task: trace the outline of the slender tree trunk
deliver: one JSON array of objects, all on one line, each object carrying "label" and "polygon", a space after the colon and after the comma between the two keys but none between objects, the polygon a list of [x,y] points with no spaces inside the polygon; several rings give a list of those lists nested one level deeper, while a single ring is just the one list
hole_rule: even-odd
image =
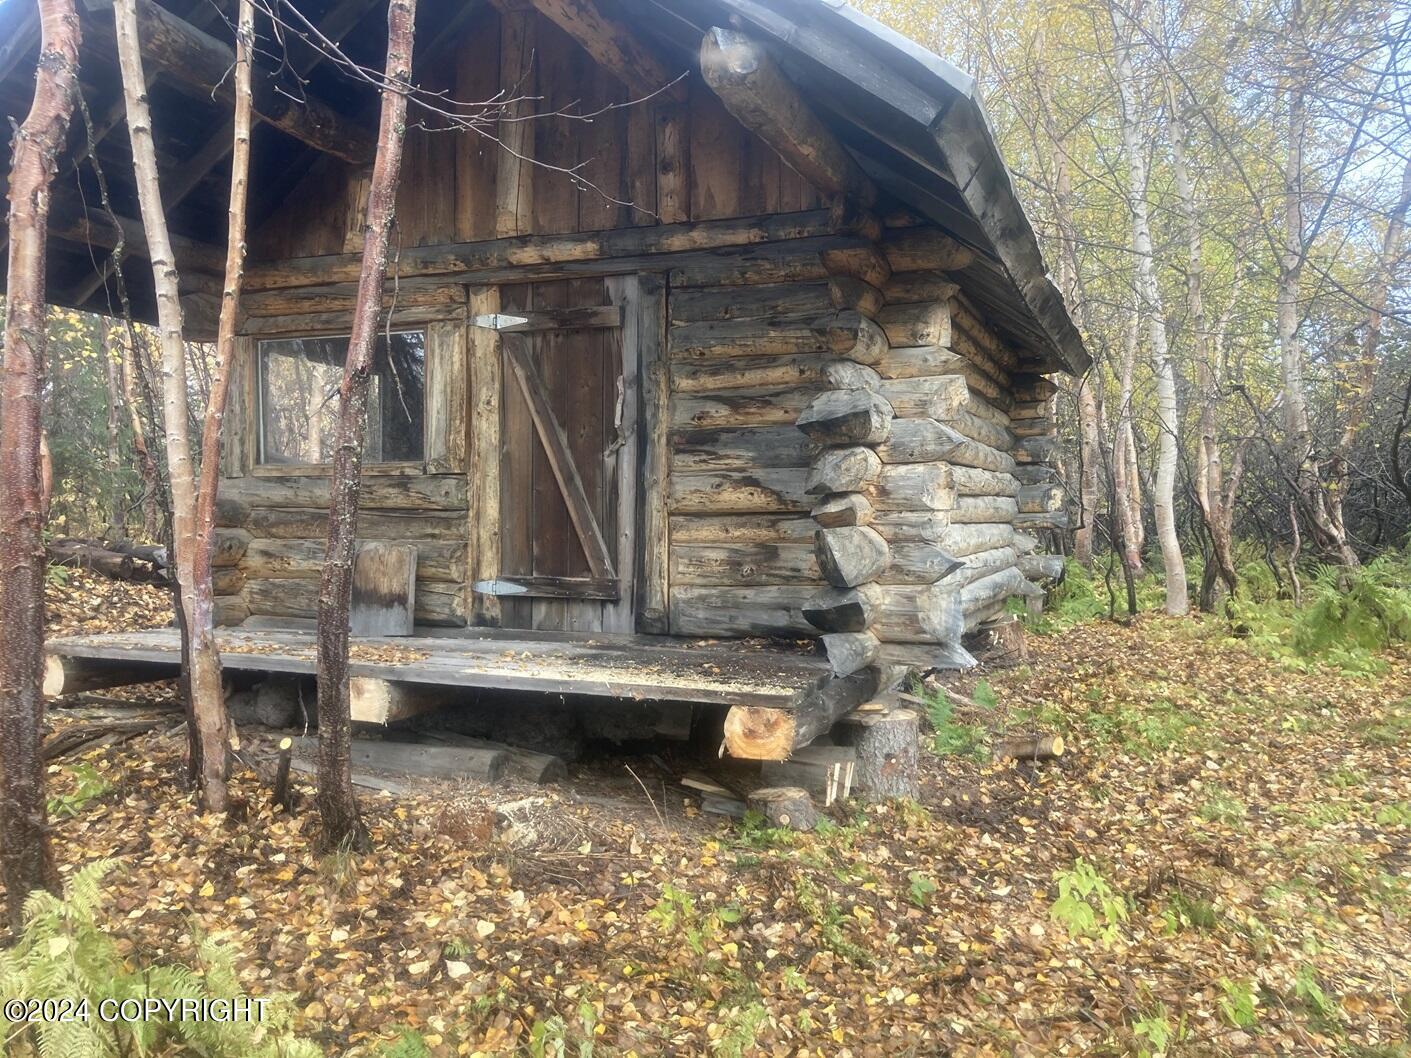
[{"label": "slender tree trunk", "polygon": [[[1187,239],[1187,305],[1195,359],[1199,441],[1196,464],[1195,493],[1211,543],[1211,569],[1220,577],[1232,597],[1238,590],[1238,578],[1233,559],[1232,521],[1224,505],[1225,483],[1218,427],[1219,386],[1204,295],[1203,245],[1195,187],[1189,170],[1183,102],[1178,88],[1168,84],[1171,112],[1173,176]],[[1207,577],[1200,594],[1201,609],[1209,611],[1214,605],[1213,581]]]},{"label": "slender tree trunk", "polygon": [[1140,2],[1131,15],[1114,6],[1117,29],[1117,79],[1121,105],[1123,142],[1129,170],[1129,202],[1136,285],[1141,309],[1146,318],[1156,386],[1158,428],[1157,471],[1154,493],[1155,518],[1165,573],[1166,613],[1174,615],[1187,613],[1189,605],[1184,561],[1176,528],[1174,500],[1178,460],[1178,417],[1175,369],[1168,345],[1162,299],[1156,277],[1148,205],[1148,178],[1140,116],[1137,109],[1135,74],[1130,45],[1132,32],[1141,15]]},{"label": "slender tree trunk", "polygon": [[106,321],[100,320],[98,324],[98,343],[103,362],[107,418],[107,465],[112,493],[106,533],[110,540],[123,538],[126,534],[126,518],[127,508],[125,490],[117,485],[121,474],[120,420],[122,400],[118,367]]},{"label": "slender tree trunk", "polygon": [[1411,158],[1404,165],[1399,198],[1389,217],[1374,279],[1366,295],[1367,318],[1347,396],[1348,410],[1339,441],[1330,458],[1327,479],[1329,518],[1344,541],[1347,537],[1343,509],[1349,483],[1351,452],[1365,423],[1373,395],[1378,363],[1377,358],[1393,275],[1403,253],[1407,214],[1411,209]]},{"label": "slender tree trunk", "polygon": [[1135,306],[1130,317],[1124,326],[1124,345],[1119,367],[1118,390],[1118,414],[1114,426],[1112,472],[1114,482],[1115,518],[1120,524],[1123,566],[1134,578],[1141,575],[1144,538],[1141,503],[1140,478],[1136,458],[1132,418],[1135,361],[1139,339],[1139,321]]},{"label": "slender tree trunk", "polygon": [[142,509],[143,513],[143,538],[149,542],[165,538],[160,500],[162,488],[158,467],[148,445],[135,390],[134,376],[137,370],[135,359],[138,353],[135,347],[129,348],[120,345],[118,350],[120,358],[120,375],[123,400],[128,412],[130,431],[143,485]]},{"label": "slender tree trunk", "polygon": [[318,799],[325,847],[366,846],[367,839],[351,785],[350,760],[351,731],[348,664],[350,611],[355,537],[371,371],[400,172],[405,131],[406,96],[395,88],[410,78],[416,0],[389,0],[386,68],[377,149],[370,182],[361,270],[343,379],[340,387],[326,553],[318,604],[318,716],[319,720]]},{"label": "slender tree trunk", "polygon": [[214,812],[226,810],[229,728],[221,677],[221,662],[214,631],[214,597],[212,570],[216,502],[220,476],[222,427],[235,360],[237,315],[243,276],[251,119],[251,61],[254,39],[252,0],[240,0],[236,36],[234,142],[228,216],[227,253],[222,303],[218,326],[216,366],[204,423],[200,477],[195,518],[191,618],[191,689],[202,750],[200,782],[207,807]]},{"label": "slender tree trunk", "polygon": [[[225,774],[227,745],[216,747],[217,760],[207,761],[205,732],[224,724],[208,716],[213,703],[196,695],[195,689],[210,686],[213,656],[192,652],[195,509],[195,477],[192,459],[182,312],[178,293],[178,275],[161,198],[151,117],[148,105],[137,28],[136,0],[116,0],[114,7],[117,48],[121,68],[137,191],[155,285],[161,357],[160,376],[172,518],[171,562],[180,599],[184,653],[189,674],[188,733],[192,775],[197,777],[203,802],[212,812],[225,810],[224,780],[207,788],[206,777]],[[213,677],[218,686],[220,676],[217,662]],[[213,707],[222,707],[218,696]]]},{"label": "slender tree trunk", "polygon": [[40,413],[47,349],[45,296],[46,242],[50,188],[66,139],[77,87],[81,28],[72,0],[39,0],[41,41],[34,96],[29,113],[12,140],[9,200],[8,312],[5,319],[3,381],[0,385],[0,449],[4,454],[0,483],[0,696],[0,858],[11,924],[19,926],[25,896],[36,888],[57,891],[58,882],[48,845],[42,745],[44,648],[44,561],[40,452],[42,436]]}]

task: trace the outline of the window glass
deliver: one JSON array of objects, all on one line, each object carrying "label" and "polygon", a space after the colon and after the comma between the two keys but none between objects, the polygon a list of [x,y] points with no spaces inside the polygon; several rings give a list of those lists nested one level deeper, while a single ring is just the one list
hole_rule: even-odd
[{"label": "window glass", "polygon": [[[265,464],[315,464],[332,462],[335,439],[338,396],[349,338],[345,336],[260,341],[259,346],[260,401],[260,463]],[[366,462],[422,461],[425,411],[425,332],[412,331],[378,335],[368,401],[368,423],[364,458]]]}]

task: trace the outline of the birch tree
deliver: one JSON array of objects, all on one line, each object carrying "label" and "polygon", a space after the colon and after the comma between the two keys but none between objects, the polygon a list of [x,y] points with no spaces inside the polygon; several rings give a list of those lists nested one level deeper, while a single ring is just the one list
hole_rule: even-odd
[{"label": "birch tree", "polygon": [[0,379],[0,450],[5,453],[0,479],[0,576],[5,584],[0,595],[0,861],[12,926],[19,927],[24,895],[39,888],[57,891],[57,878],[48,845],[42,747],[45,550],[42,537],[41,404],[47,349],[45,310],[46,238],[51,188],[59,155],[65,144],[77,90],[80,37],[78,16],[71,0],[38,0],[41,37],[34,95],[28,115],[13,137],[9,186],[8,310],[5,317],[3,375]]}]

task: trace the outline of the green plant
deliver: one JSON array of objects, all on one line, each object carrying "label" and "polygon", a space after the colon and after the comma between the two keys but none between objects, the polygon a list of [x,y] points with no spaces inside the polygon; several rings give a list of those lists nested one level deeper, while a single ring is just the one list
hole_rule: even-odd
[{"label": "green plant", "polygon": [[1171,1043],[1179,1039],[1179,1027],[1173,1024],[1164,1004],[1158,1004],[1155,1009],[1132,1024],[1133,1034],[1142,1042],[1138,1048],[1138,1054],[1145,1058],[1165,1053]]},{"label": "green plant", "polygon": [[89,763],[81,762],[67,770],[74,780],[73,792],[58,794],[48,799],[47,806],[49,815],[56,817],[76,817],[90,802],[107,794],[112,788],[112,784]]},{"label": "green plant", "polygon": [[1220,916],[1215,907],[1209,900],[1180,891],[1175,891],[1168,899],[1167,907],[1163,913],[1167,932],[1176,933],[1183,929],[1212,930],[1220,924]]},{"label": "green plant", "polygon": [[1247,808],[1243,801],[1224,790],[1216,790],[1202,805],[1199,813],[1201,818],[1209,822],[1231,825],[1243,822],[1247,813]]},{"label": "green plant", "polygon": [[725,1021],[724,1034],[712,1044],[712,1053],[719,1058],[742,1058],[753,1053],[759,1031],[768,1017],[768,1011],[761,1002],[756,1001],[731,1008]]},{"label": "green plant", "polygon": [[855,965],[864,966],[872,961],[867,951],[847,938],[843,925],[847,918],[831,892],[825,889],[821,892],[808,877],[802,876],[795,883],[795,897],[799,906],[813,921],[819,930],[824,946]]},{"label": "green plant", "polygon": [[726,926],[739,922],[743,915],[738,908],[731,906],[717,907],[703,913],[697,909],[694,897],[668,882],[662,886],[660,899],[648,914],[665,933],[679,933],[693,953],[700,957],[706,955]]},{"label": "green plant", "polygon": [[1397,827],[1402,826],[1411,826],[1411,802],[1401,801],[1389,803],[1378,808],[1374,814],[1374,821],[1380,825]]},{"label": "green plant", "polygon": [[909,883],[908,898],[915,906],[924,907],[929,904],[931,895],[937,891],[938,887],[934,880],[920,871],[911,871],[908,875]]},{"label": "green plant", "polygon": [[[913,693],[925,701],[928,717],[933,729],[931,749],[938,756],[958,756],[976,760],[985,760],[988,754],[984,746],[985,730],[980,725],[963,723],[954,718],[954,705],[943,688],[927,689],[916,683],[913,687]],[[988,693],[993,702],[993,690]]]},{"label": "green plant", "polygon": [[383,1044],[378,1051],[379,1058],[431,1058],[432,1053],[421,1034],[411,1029],[402,1029],[397,1039]]},{"label": "green plant", "polygon": [[1218,1003],[1219,1011],[1228,1024],[1236,1028],[1252,1028],[1258,1020],[1257,1001],[1252,984],[1248,981],[1232,981],[1227,978],[1221,978],[1218,982],[1223,993]]},{"label": "green plant", "polygon": [[1337,1011],[1337,1006],[1326,994],[1322,988],[1314,968],[1308,964],[1304,964],[1296,972],[1294,986],[1294,995],[1301,1005],[1318,1021],[1329,1022],[1334,1021]]},{"label": "green plant", "polygon": [[1050,916],[1065,927],[1071,935],[1093,937],[1108,947],[1119,937],[1121,925],[1129,918],[1126,898],[1117,894],[1085,858],[1079,857],[1070,870],[1055,872],[1059,895],[1050,908]]},{"label": "green plant", "polygon": [[[7,1058],[46,1058],[81,1054],[105,1058],[133,1055],[199,1055],[203,1058],[315,1058],[322,1053],[316,1045],[289,1032],[294,1010],[286,996],[269,997],[251,1009],[250,1019],[221,1021],[180,1018],[168,1007],[156,1007],[144,1020],[102,1019],[98,1012],[123,1001],[182,1000],[197,1002],[240,999],[246,994],[233,967],[233,952],[208,938],[199,942],[196,967],[153,964],[132,968],[119,953],[116,941],[100,928],[96,917],[102,901],[102,880],[112,865],[106,860],[88,864],[74,875],[61,898],[40,890],[25,900],[24,923],[16,944],[0,953],[0,1039],[5,1039]],[[3,1003],[12,1000],[63,1000],[84,1005],[90,1017],[41,1025],[10,1022]]]}]

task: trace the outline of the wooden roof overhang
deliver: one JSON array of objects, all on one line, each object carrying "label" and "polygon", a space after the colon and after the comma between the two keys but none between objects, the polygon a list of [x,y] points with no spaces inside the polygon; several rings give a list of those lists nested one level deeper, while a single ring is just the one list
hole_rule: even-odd
[{"label": "wooden roof overhang", "polygon": [[[971,78],[929,52],[836,0],[515,0],[539,9],[581,39],[596,60],[631,84],[654,85],[670,70],[698,70],[702,39],[712,27],[732,27],[758,39],[876,188],[943,228],[973,254],[950,274],[1006,341],[1021,351],[1030,370],[1082,372],[1091,362],[1045,265]],[[228,107],[210,82],[231,0],[141,0],[152,37],[164,41],[148,55],[167,204],[187,294],[212,300],[218,293],[229,142]],[[82,122],[76,119],[68,157],[60,165],[49,270],[52,302],[111,314],[117,307],[105,257],[120,230],[130,253],[140,253],[141,241],[125,135],[107,135],[122,119],[109,13],[100,8],[86,13],[82,81],[92,114],[98,159],[106,173],[116,224],[100,203]],[[266,73],[265,119],[256,130],[251,220],[256,225],[275,210],[321,152],[355,160],[362,138],[371,135],[375,105],[370,87],[331,69],[318,53],[294,41],[284,70]],[[554,274],[614,252],[625,258],[750,244],[757,235],[731,236],[728,222],[716,222],[703,239],[695,226],[561,238],[548,248],[532,238],[416,249],[443,276],[455,275],[459,260],[474,260],[476,281],[539,269]],[[29,0],[0,0],[0,111],[18,117],[29,105],[36,35]],[[386,27],[378,0],[306,0],[299,9],[361,64],[379,66]],[[423,0],[417,67],[426,69],[459,34],[482,0]],[[827,225],[787,214],[774,220],[781,237],[825,236]],[[132,267],[124,270],[138,316],[151,315],[150,277]],[[342,266],[338,259],[275,264],[270,276]],[[324,136],[331,120],[348,135]],[[259,274],[251,274],[250,290],[261,289]]]}]

